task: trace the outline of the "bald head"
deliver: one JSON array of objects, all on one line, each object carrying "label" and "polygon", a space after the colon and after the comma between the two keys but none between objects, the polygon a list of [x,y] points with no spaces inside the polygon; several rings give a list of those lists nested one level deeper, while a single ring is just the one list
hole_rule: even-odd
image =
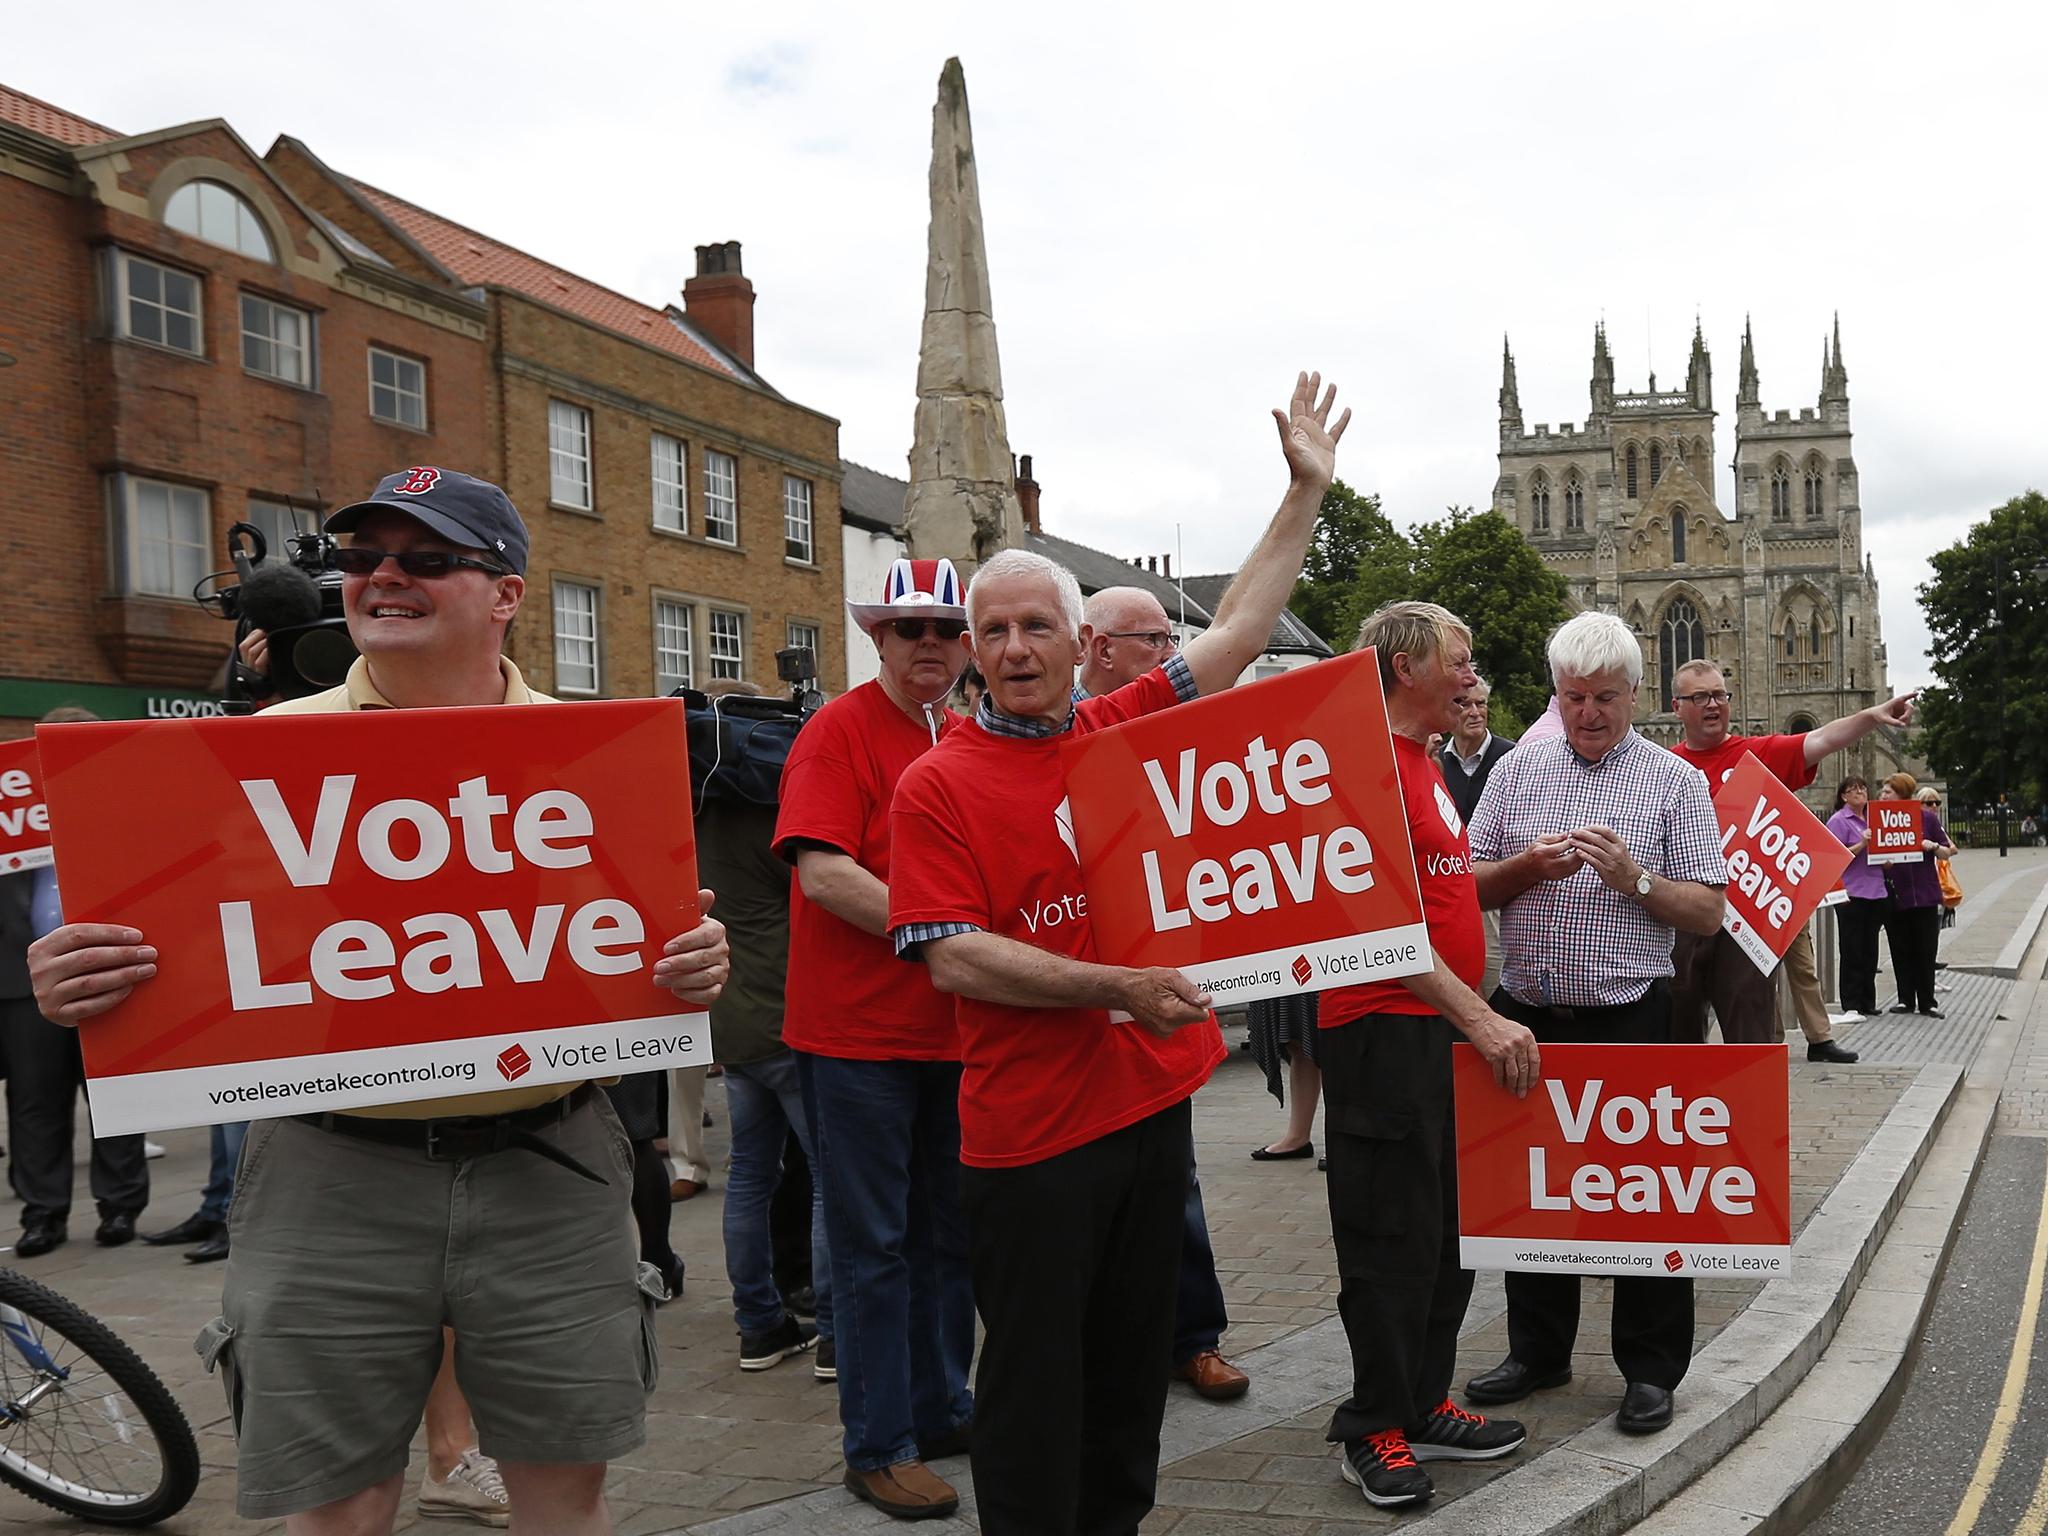
[{"label": "bald head", "polygon": [[1126,586],[1101,589],[1086,600],[1081,633],[1083,656],[1078,685],[1090,695],[1101,695],[1121,687],[1161,664],[1172,652],[1173,631],[1161,602],[1151,593],[1140,588]]}]

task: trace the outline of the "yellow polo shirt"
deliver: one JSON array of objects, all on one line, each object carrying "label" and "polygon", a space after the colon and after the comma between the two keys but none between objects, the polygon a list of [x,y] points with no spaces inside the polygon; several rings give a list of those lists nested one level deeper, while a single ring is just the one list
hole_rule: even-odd
[{"label": "yellow polo shirt", "polygon": [[[368,1117],[421,1119],[468,1116],[494,1116],[543,1105],[566,1095],[580,1085],[570,1082],[498,1090],[460,1096],[425,1099],[390,1105],[351,1108],[346,1113]],[[320,693],[278,703],[264,710],[264,714],[307,714],[394,708],[377,690],[370,677],[367,661],[359,657],[353,664],[343,684]],[[508,658],[499,657],[505,684],[503,704],[555,703],[560,701],[528,688],[516,666]]]}]

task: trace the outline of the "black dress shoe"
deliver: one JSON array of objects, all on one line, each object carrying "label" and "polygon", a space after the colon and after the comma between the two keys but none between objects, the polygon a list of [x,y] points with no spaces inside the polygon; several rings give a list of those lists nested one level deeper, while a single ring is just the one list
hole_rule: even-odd
[{"label": "black dress shoe", "polygon": [[103,1216],[95,1231],[95,1240],[100,1246],[114,1247],[124,1245],[134,1240],[137,1235],[135,1213],[130,1211],[116,1211]]},{"label": "black dress shoe", "polygon": [[1888,1011],[1894,1014],[1909,1014],[1915,1011],[1912,1004],[1901,1002],[1893,1004]]},{"label": "black dress shoe", "polygon": [[1674,1395],[1672,1391],[1645,1383],[1631,1382],[1627,1385],[1622,1405],[1616,1415],[1617,1429],[1630,1434],[1650,1434],[1667,1427],[1672,1421]]},{"label": "black dress shoe", "polygon": [[48,1253],[68,1240],[68,1230],[65,1222],[40,1219],[32,1219],[25,1222],[22,1232],[14,1247],[15,1256],[22,1258],[32,1258]]},{"label": "black dress shoe", "polygon": [[1534,1370],[1511,1356],[1499,1365],[1467,1382],[1467,1395],[1472,1402],[1484,1405],[1504,1404],[1519,1401],[1536,1391],[1565,1385],[1573,1378],[1570,1366],[1546,1372]]},{"label": "black dress shoe", "polygon": [[224,1227],[200,1245],[184,1253],[185,1261],[193,1263],[203,1263],[222,1260],[229,1256],[230,1246],[228,1233]]},{"label": "black dress shoe", "polygon": [[1809,1043],[1807,1054],[1809,1061],[1847,1064],[1857,1062],[1860,1053],[1845,1048],[1832,1039]]},{"label": "black dress shoe", "polygon": [[1939,1006],[1930,1006],[1923,1009],[1918,1010],[1920,1015],[1925,1017],[1940,1018],[1945,1016]]},{"label": "black dress shoe", "polygon": [[1298,1147],[1284,1151],[1274,1151],[1268,1146],[1263,1146],[1253,1149],[1250,1154],[1251,1158],[1256,1161],[1296,1160],[1315,1157],[1313,1142],[1305,1142]]},{"label": "black dress shoe", "polygon": [[146,1244],[154,1246],[184,1246],[205,1241],[224,1229],[224,1222],[195,1213],[171,1228],[159,1232],[142,1235],[141,1240]]}]

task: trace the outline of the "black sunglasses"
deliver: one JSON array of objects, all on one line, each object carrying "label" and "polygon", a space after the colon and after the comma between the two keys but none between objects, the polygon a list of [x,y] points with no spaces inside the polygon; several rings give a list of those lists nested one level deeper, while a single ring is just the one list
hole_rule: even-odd
[{"label": "black sunglasses", "polygon": [[902,618],[891,621],[891,627],[897,636],[906,641],[919,641],[931,633],[946,641],[956,640],[967,631],[964,621],[947,619],[927,619]]},{"label": "black sunglasses", "polygon": [[406,576],[423,579],[438,579],[447,577],[459,568],[473,568],[495,575],[514,574],[506,567],[495,563],[442,551],[423,550],[389,551],[373,546],[352,545],[337,547],[332,556],[335,566],[346,575],[369,576],[387,560],[393,560]]}]

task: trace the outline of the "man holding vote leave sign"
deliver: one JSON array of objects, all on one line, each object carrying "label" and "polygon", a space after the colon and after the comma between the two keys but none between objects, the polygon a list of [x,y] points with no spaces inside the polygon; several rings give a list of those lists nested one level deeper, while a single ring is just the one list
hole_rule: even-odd
[{"label": "man holding vote leave sign", "polygon": [[[244,1146],[221,1313],[196,1346],[224,1378],[239,1437],[237,1510],[246,1518],[286,1517],[291,1536],[392,1529],[409,1445],[441,1359],[444,1323],[455,1328],[456,1373],[488,1454],[498,1460],[520,1528],[582,1536],[610,1529],[602,1494],[606,1461],[641,1445],[653,1367],[648,1296],[636,1282],[628,1145],[601,1093],[572,1081],[257,1123]],[[369,499],[332,513],[349,631],[361,654],[342,687],[277,706],[264,716],[541,703],[500,650],[523,593],[528,532],[501,489],[452,471],[421,465],[386,478]],[[436,839],[437,809],[417,799],[381,801],[381,829],[359,817],[349,851],[373,871],[406,881],[435,861],[466,860],[475,876],[521,881],[513,867],[589,858],[590,827],[560,795],[536,794],[513,810],[481,784],[462,786]],[[39,940],[29,954],[38,1003],[52,1021],[90,1027],[157,976],[159,954],[142,931],[115,923],[73,923]],[[564,923],[570,962],[593,974],[625,965],[687,1005],[708,1006],[725,982],[728,953],[721,924],[704,916],[644,970],[616,912]],[[300,986],[375,1006],[395,985],[364,958],[376,943],[360,920],[330,946],[243,977],[250,1007],[300,1007]],[[340,829],[300,810],[289,827],[272,815],[273,844],[295,882],[316,889]],[[453,960],[400,972],[410,993],[471,985],[452,933]],[[527,938],[491,936],[505,965],[540,965],[540,911]],[[455,994],[406,1001],[426,1039]],[[508,1084],[529,1073],[532,1063],[508,1052],[497,1068]],[[271,917],[225,904],[222,922]],[[410,818],[418,837],[390,839],[393,821]],[[242,733],[262,735],[268,723],[225,721]],[[423,784],[447,764],[421,766]]]}]

